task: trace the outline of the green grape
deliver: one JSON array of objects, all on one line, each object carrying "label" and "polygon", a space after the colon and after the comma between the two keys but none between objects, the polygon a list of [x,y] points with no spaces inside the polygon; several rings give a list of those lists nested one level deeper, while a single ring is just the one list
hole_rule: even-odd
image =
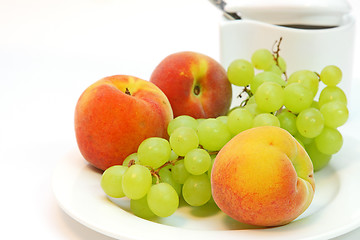
[{"label": "green grape", "polygon": [[168,161],[172,161],[176,160],[179,156],[172,150],[171,151],[170,157]]},{"label": "green grape", "polygon": [[294,113],[298,113],[310,107],[313,101],[313,97],[314,97],[310,91],[300,83],[294,83],[287,85],[284,90],[284,104],[286,108],[290,111]]},{"label": "green grape", "polygon": [[189,205],[194,206],[201,206],[207,203],[211,198],[211,185],[209,177],[205,174],[200,174],[202,175],[190,175],[187,179],[183,185],[182,192],[182,194],[184,199]]},{"label": "green grape", "polygon": [[167,217],[173,214],[177,209],[179,205],[179,197],[174,189],[170,184],[166,183],[162,183],[156,184],[151,187],[147,195],[147,200],[150,210],[156,215],[160,217]]},{"label": "green grape", "polygon": [[130,199],[130,208],[133,214],[139,217],[146,219],[151,219],[157,216],[150,210],[150,209],[147,202],[147,195],[140,199],[134,200],[135,199]]},{"label": "green grape", "polygon": [[128,167],[127,167],[120,165],[116,165],[108,168],[103,172],[100,183],[103,190],[108,196],[115,198],[120,198],[125,196],[122,186],[122,178]]},{"label": "green grape", "polygon": [[180,197],[181,191],[181,185],[174,180],[172,176],[172,168],[169,164],[168,166],[164,167],[159,170],[160,182],[164,182],[170,184],[175,190]]},{"label": "green grape", "polygon": [[274,112],[278,110],[283,106],[284,102],[284,91],[282,87],[278,84],[273,82],[265,82],[259,86],[255,94],[255,99],[256,103],[260,109],[266,112]]},{"label": "green grape", "polygon": [[264,83],[265,82],[273,82],[277,83],[282,86],[285,86],[286,84],[284,80],[277,74],[273,72],[266,71],[256,74],[255,76],[252,83],[251,82],[250,86],[252,93],[256,93],[258,87]]},{"label": "green grape", "polygon": [[172,148],[175,153],[180,156],[185,156],[186,153],[198,147],[199,143],[199,138],[195,130],[191,128],[187,127],[178,127],[170,136],[170,140],[169,138],[171,148]]},{"label": "green grape", "polygon": [[207,150],[212,151],[217,151],[221,149],[231,138],[231,134],[226,125],[220,121],[216,119],[214,119],[208,118],[210,119],[206,119],[200,123],[197,129],[197,131],[199,138],[200,145]]},{"label": "green grape", "polygon": [[280,123],[279,119],[275,116],[269,113],[262,113],[256,116],[255,117],[253,123],[253,127],[266,126],[275,126],[280,127]]},{"label": "green grape", "polygon": [[184,158],[184,164],[187,171],[191,174],[195,175],[199,175],[205,173],[209,168],[211,164],[211,158],[209,154],[206,150],[202,149],[194,149],[187,153]]},{"label": "green grape", "polygon": [[228,117],[228,121],[227,124],[228,128],[233,136],[243,131],[252,127],[253,125],[253,121],[254,117],[252,113],[246,108],[237,108],[230,113]]},{"label": "green grape", "polygon": [[252,54],[251,61],[255,68],[258,69],[263,70],[267,69],[272,65],[274,64],[274,59],[272,54],[269,50],[265,49],[258,49]]},{"label": "green grape", "polygon": [[249,97],[248,102],[247,100],[247,104],[251,104],[256,103],[254,94],[253,96]]},{"label": "green grape", "polygon": [[320,152],[317,148],[315,142],[310,143],[312,144],[307,145],[305,149],[309,156],[313,164],[313,167],[315,172],[320,170],[326,166],[329,162],[332,156],[333,155],[328,155]]},{"label": "green grape", "polygon": [[134,160],[134,163],[137,164],[139,163],[137,153],[132,153],[134,154],[131,154],[125,158],[122,164],[123,166],[127,166],[128,168],[130,161]]},{"label": "green grape", "polygon": [[170,136],[175,129],[179,127],[183,127],[183,126],[192,128],[195,130],[196,130],[198,125],[198,121],[194,118],[190,116],[184,115],[180,115],[182,116],[179,116],[170,121],[167,128],[168,135]]},{"label": "green grape", "polygon": [[298,132],[293,136],[298,140],[300,141],[298,142],[302,142],[304,146],[308,145],[312,143],[314,139],[313,138],[309,138],[305,137]]},{"label": "green grape", "polygon": [[147,167],[140,165],[133,165],[127,169],[122,178],[122,185],[123,191],[126,196],[131,199],[139,199],[145,196],[149,190],[152,184],[152,177],[150,171]]},{"label": "green grape", "polygon": [[228,116],[220,116],[215,119],[219,120],[225,124],[227,124],[228,118]]},{"label": "green grape", "polygon": [[227,75],[230,82],[231,83],[237,86],[245,86],[249,85],[252,81],[254,77],[254,68],[252,64],[248,61],[243,59],[237,59],[230,63],[230,64],[227,70]]},{"label": "green grape", "polygon": [[301,84],[313,93],[313,98],[317,94],[319,86],[319,79],[317,75],[313,72],[308,70],[300,70],[291,74],[288,80],[287,81],[287,85],[289,85],[293,83],[299,83]]},{"label": "green grape", "polygon": [[339,101],[330,101],[330,102],[323,104],[321,108],[320,107],[320,112],[323,114],[325,122],[325,126],[331,127],[332,128],[336,128],[342,126],[347,120],[349,116],[349,112],[347,106],[343,102]]},{"label": "green grape", "polygon": [[347,105],[347,99],[345,94],[342,89],[336,86],[326,86],[321,92],[319,98],[319,107],[321,108],[322,105],[331,101],[340,101]]},{"label": "green grape", "polygon": [[207,174],[210,180],[211,180],[211,176],[212,168],[213,167],[216,156],[215,153],[214,155],[210,155],[211,157],[211,164],[209,170],[208,169]]},{"label": "green grape", "polygon": [[313,101],[310,107],[318,109],[320,109],[318,101],[313,100]]},{"label": "green grape", "polygon": [[184,164],[184,160],[180,160],[176,162],[172,168],[172,171],[171,171],[173,179],[178,183],[182,185],[190,174],[189,173],[186,169]]},{"label": "green grape", "polygon": [[314,140],[314,141],[318,150],[322,153],[329,155],[335,154],[336,153],[340,150],[343,144],[343,139],[341,134],[337,129],[326,127],[325,126],[323,130]]},{"label": "green grape", "polygon": [[304,149],[306,145],[299,139],[295,137],[294,137],[297,142],[298,140],[299,145],[300,144]]},{"label": "green grape", "polygon": [[267,69],[265,71],[276,73],[277,75],[281,76],[283,73],[279,66],[278,66],[275,64],[272,65]]},{"label": "green grape", "polygon": [[320,111],[318,109],[312,108],[308,108],[299,113],[296,120],[296,125],[299,133],[305,137],[309,138],[313,138],[319,135],[322,131],[324,127],[324,118]]},{"label": "green grape", "polygon": [[280,123],[280,127],[286,130],[291,134],[294,135],[297,133],[296,120],[296,115],[286,110],[284,110],[279,114],[277,115],[277,119],[278,117]]},{"label": "green grape", "polygon": [[266,113],[264,111],[260,109],[256,103],[252,103],[250,104],[246,104],[244,108],[245,109],[247,110],[254,116],[258,115],[262,113]]},{"label": "green grape", "polygon": [[328,86],[336,86],[341,81],[342,77],[342,73],[341,69],[336,66],[332,65],[329,65],[322,69],[322,70],[320,74],[320,78],[323,83]]},{"label": "green grape", "polygon": [[145,139],[139,146],[137,151],[138,155],[139,163],[142,165],[151,167],[155,169],[158,168],[164,164],[168,161],[171,155],[171,148],[169,142],[165,139],[157,137],[150,137],[152,138]]}]

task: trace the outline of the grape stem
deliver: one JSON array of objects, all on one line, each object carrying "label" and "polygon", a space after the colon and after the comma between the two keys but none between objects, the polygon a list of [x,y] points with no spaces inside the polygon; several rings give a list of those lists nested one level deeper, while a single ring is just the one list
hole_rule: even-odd
[{"label": "grape stem", "polygon": [[163,168],[169,165],[175,165],[176,162],[185,158],[180,156],[177,159],[170,161],[167,162],[162,165],[156,169],[150,168],[152,167],[147,166],[150,170],[152,177],[153,175],[156,179],[156,184],[160,183],[161,178],[159,174],[159,171]]},{"label": "grape stem", "polygon": [[240,106],[243,107],[246,105],[249,100],[250,97],[254,95],[253,94],[252,91],[247,87],[249,86],[245,86],[241,93],[238,96],[238,98],[242,98],[244,93],[248,94],[247,95],[247,98],[240,103]]},{"label": "grape stem", "polygon": [[[275,61],[277,66],[281,69],[279,64],[279,60],[278,60],[280,56],[279,54],[280,50],[280,45],[283,38],[281,36],[280,39],[275,41],[273,47],[272,46],[272,51],[273,57]],[[286,72],[287,71],[284,71],[283,74],[285,78],[285,80],[286,82],[288,78]]]}]

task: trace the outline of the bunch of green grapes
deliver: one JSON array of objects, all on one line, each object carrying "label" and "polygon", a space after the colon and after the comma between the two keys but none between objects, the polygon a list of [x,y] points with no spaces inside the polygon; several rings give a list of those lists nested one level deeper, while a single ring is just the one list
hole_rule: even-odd
[{"label": "bunch of green grapes", "polygon": [[230,140],[232,136],[222,118],[198,119],[183,115],[174,119],[169,123],[168,128],[169,140],[156,137],[152,137],[144,140],[140,145],[136,153],[129,155],[124,161],[122,165],[113,166],[104,171],[101,180],[101,187],[108,196],[115,198],[119,198],[126,197],[130,199],[130,207],[132,212],[137,216],[148,219],[155,217],[166,217],[171,215],[178,209],[180,197],[191,206],[201,206],[209,202],[212,197],[210,176],[214,159],[218,151]]},{"label": "bunch of green grapes", "polygon": [[[234,60],[227,69],[228,79],[232,84],[244,87],[243,93],[246,94],[246,98],[239,107],[232,109],[227,117],[227,124],[231,133],[235,135],[244,130],[254,127],[268,125],[277,126],[285,129],[295,137],[305,148],[313,163],[315,172],[321,169],[330,161],[332,155],[340,150],[343,144],[343,137],[337,128],[341,126],[347,121],[349,114],[346,95],[338,85],[342,78],[342,72],[337,66],[331,65],[324,67],[320,74],[307,70],[299,70],[286,77],[286,63],[279,53],[272,53],[266,49],[259,49],[253,53],[250,61],[243,59]],[[316,99],[319,89],[319,83],[324,84],[324,88],[320,92],[318,99]]]}]

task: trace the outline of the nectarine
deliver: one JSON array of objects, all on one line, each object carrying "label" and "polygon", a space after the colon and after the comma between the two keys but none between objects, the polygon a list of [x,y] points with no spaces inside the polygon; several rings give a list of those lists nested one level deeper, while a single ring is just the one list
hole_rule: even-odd
[{"label": "nectarine", "polygon": [[171,106],[165,94],[156,86],[152,83],[132,76],[122,75],[116,75],[101,79],[90,86],[82,93],[77,103],[75,111],[75,130],[77,142],[81,153],[85,159],[97,168],[104,170],[113,165],[121,164],[128,155],[136,152],[141,142],[147,138],[152,137],[157,137],[168,138],[167,131],[167,125],[173,117]]},{"label": "nectarine", "polygon": [[232,88],[224,68],[217,61],[210,57],[196,52],[179,52],[170,55],[163,59],[154,70],[151,76],[150,81],[159,87],[167,96],[173,109],[174,117],[182,115],[188,115],[197,118],[211,118],[226,114],[228,112],[232,98]]},{"label": "nectarine", "polygon": [[265,126],[245,130],[237,135],[222,148],[215,159],[211,174],[212,192],[214,200],[220,209],[231,217],[243,223],[261,226],[275,226],[287,224],[296,218],[307,209],[313,199],[315,187],[312,162],[303,147],[285,130],[278,127],[270,126]]}]

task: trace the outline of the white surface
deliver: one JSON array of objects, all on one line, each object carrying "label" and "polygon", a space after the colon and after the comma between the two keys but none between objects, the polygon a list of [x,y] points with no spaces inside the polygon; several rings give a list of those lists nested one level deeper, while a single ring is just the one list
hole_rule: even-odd
[{"label": "white surface", "polygon": [[[0,201],[0,216],[4,223],[0,234],[8,239],[26,239],[34,237],[38,239],[95,239],[99,240],[112,239],[84,226],[71,218],[61,210],[55,200],[51,187],[51,180],[56,164],[76,148],[73,126],[73,115],[76,102],[82,91],[89,85],[102,77],[117,74],[129,74],[148,79],[154,67],[168,54],[183,50],[199,51],[219,60],[219,33],[218,24],[220,17],[220,12],[205,0],[178,0],[174,1],[158,0],[150,1],[128,0],[69,0],[61,1],[47,0],[19,1],[2,0],[0,12],[0,156],[2,171],[0,177],[1,187],[3,194]],[[360,128],[351,121],[360,111],[358,106],[351,107],[351,118],[347,126],[355,133]],[[357,38],[354,57],[355,67],[360,65],[359,38]],[[336,239],[360,239],[360,229]],[[354,68],[355,89],[359,91],[360,72]],[[352,0],[355,15],[360,16],[360,6],[358,0]],[[358,94],[353,95],[359,101]]]},{"label": "white surface", "polygon": [[284,226],[265,229],[252,229],[233,220],[217,209],[213,202],[201,207],[195,208],[183,205],[170,217],[157,219],[153,222],[142,219],[133,215],[129,209],[129,198],[115,199],[111,202],[105,195],[100,186],[101,173],[84,161],[78,150],[66,155],[57,165],[53,178],[53,189],[60,206],[72,217],[87,226],[108,236],[124,239],[168,240],[169,236],[174,240],[202,238],[210,240],[225,239],[250,239],[254,240],[267,239],[285,240],[294,239],[327,239],[344,234],[360,226],[360,193],[357,186],[360,181],[360,162],[357,157],[359,153],[360,139],[349,136],[344,133],[344,140],[346,144],[341,152],[335,156],[327,167],[315,174],[316,189],[314,198],[309,208],[300,216],[291,223]]}]

